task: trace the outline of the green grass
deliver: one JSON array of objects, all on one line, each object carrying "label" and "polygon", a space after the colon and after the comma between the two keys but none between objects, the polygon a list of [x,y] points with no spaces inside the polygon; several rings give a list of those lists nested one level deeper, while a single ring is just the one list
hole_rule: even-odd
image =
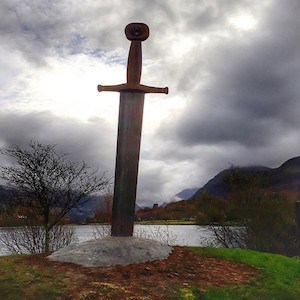
[{"label": "green grass", "polygon": [[48,271],[40,272],[33,268],[25,264],[19,263],[21,256],[7,256],[3,257],[0,257],[0,291],[1,299],[11,300],[26,299],[52,299],[62,294],[63,287],[61,285],[59,276],[55,275]]},{"label": "green grass", "polygon": [[247,250],[235,249],[213,248],[205,248],[191,247],[192,250],[201,255],[219,257],[250,265],[260,269],[260,275],[252,280],[248,285],[244,285],[228,288],[211,288],[204,292],[202,292],[196,287],[182,289],[179,299],[223,299],[221,300],[230,299],[256,299],[254,300],[263,299],[263,300],[270,299],[279,300],[283,299],[290,300],[300,300],[300,265],[299,260],[278,255],[263,253]]}]

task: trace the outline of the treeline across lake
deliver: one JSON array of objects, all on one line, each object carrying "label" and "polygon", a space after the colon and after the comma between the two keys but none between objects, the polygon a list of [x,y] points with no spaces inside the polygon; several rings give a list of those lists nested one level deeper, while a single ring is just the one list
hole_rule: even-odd
[{"label": "treeline across lake", "polygon": [[[253,172],[247,173],[243,172],[237,167],[232,167],[223,179],[223,182],[226,186],[226,193],[221,196],[212,196],[209,192],[205,191],[189,200],[184,200],[174,203],[170,203],[164,207],[156,207],[137,212],[140,219],[171,220],[195,220],[196,224],[209,226],[214,232],[219,243],[226,247],[233,247],[246,248],[260,251],[285,254],[290,256],[299,255],[299,250],[297,238],[297,234],[295,208],[295,201],[299,199],[299,195],[286,191],[274,192],[267,189],[268,183],[268,179],[259,173]],[[238,226],[239,230],[235,230]]]}]

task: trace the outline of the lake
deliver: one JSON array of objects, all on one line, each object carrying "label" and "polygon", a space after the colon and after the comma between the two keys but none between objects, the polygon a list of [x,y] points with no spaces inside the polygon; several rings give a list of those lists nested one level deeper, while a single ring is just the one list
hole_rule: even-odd
[{"label": "lake", "polygon": [[[134,234],[141,237],[146,238],[154,239],[160,241],[169,243],[170,245],[191,246],[208,246],[208,241],[213,238],[212,232],[208,228],[204,226],[188,225],[134,225]],[[76,235],[81,242],[95,238],[95,231],[104,231],[109,232],[109,226],[105,225],[99,226],[85,225],[83,226],[76,226]]]},{"label": "lake", "polygon": [[[215,240],[212,233],[206,226],[186,225],[134,225],[134,235],[144,238],[154,239],[171,245],[188,246],[209,246],[211,241]],[[107,225],[74,225],[75,232],[78,242],[82,242],[110,234],[110,227]],[[0,255],[7,255],[7,253],[0,244]],[[0,230],[0,234],[2,234],[1,229]]]}]

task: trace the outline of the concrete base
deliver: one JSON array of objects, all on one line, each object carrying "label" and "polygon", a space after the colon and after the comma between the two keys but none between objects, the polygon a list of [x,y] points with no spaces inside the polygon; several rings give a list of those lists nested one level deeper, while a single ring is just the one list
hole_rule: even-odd
[{"label": "concrete base", "polygon": [[106,237],[104,238],[89,241],[79,244],[69,246],[53,253],[47,257],[49,260],[74,263],[87,267],[104,266],[125,265],[141,263],[150,261],[166,259],[172,252],[172,247],[153,240],[144,239],[135,237]]}]

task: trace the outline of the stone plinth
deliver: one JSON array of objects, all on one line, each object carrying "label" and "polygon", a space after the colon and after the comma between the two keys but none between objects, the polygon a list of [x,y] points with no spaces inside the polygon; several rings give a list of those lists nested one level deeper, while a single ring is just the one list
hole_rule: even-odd
[{"label": "stone plinth", "polygon": [[72,245],[57,251],[48,256],[48,260],[73,263],[85,266],[86,267],[107,266],[122,265],[134,264],[158,260],[165,260],[172,252],[172,247],[156,241],[134,237],[106,237],[99,239],[93,240],[78,244]]}]

